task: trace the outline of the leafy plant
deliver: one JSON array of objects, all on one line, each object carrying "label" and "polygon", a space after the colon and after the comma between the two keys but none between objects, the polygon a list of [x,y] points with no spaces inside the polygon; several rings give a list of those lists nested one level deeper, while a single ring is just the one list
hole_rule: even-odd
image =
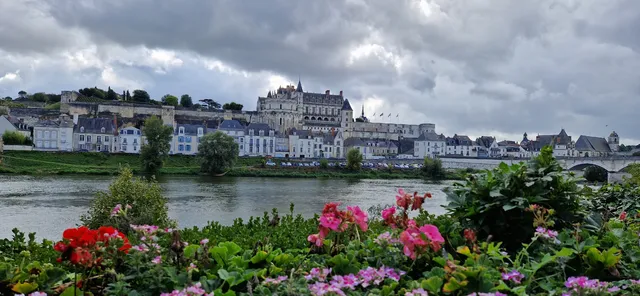
[{"label": "leafy plant", "polygon": [[164,125],[161,119],[156,116],[151,116],[145,120],[143,131],[147,143],[142,145],[140,152],[140,156],[143,170],[148,173],[155,174],[162,168],[164,160],[167,158],[170,150],[170,142],[173,132],[171,127]]},{"label": "leafy plant", "polygon": [[[199,146],[198,159],[201,165],[201,171],[210,174],[217,174],[222,173],[234,166],[239,151],[239,147],[232,137],[225,134],[219,131],[207,134],[201,138],[201,142]],[[263,160],[266,166],[266,161]]]},{"label": "leafy plant", "polygon": [[346,165],[347,169],[354,171],[359,171],[361,168],[363,157],[361,153],[358,149],[352,148],[347,153],[347,163]]}]

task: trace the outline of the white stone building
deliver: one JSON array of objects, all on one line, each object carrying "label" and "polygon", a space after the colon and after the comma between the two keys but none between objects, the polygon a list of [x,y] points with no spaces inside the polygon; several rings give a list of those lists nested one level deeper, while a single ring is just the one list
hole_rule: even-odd
[{"label": "white stone building", "polygon": [[116,151],[123,153],[130,153],[135,154],[140,153],[140,149],[144,139],[143,139],[141,130],[133,126],[128,126],[120,129],[118,133],[118,138],[116,143],[117,147]]},{"label": "white stone building", "polygon": [[451,155],[469,157],[478,157],[478,149],[474,149],[476,145],[474,143],[468,136],[460,135],[455,134],[454,136],[446,139],[446,154]]},{"label": "white stone building", "polygon": [[444,135],[439,135],[432,131],[423,134],[414,141],[413,157],[421,158],[428,157],[433,158],[443,156],[446,154],[446,139]]},{"label": "white stone building", "polygon": [[237,120],[225,120],[219,125],[218,130],[221,132],[234,138],[234,140],[239,146],[239,151],[244,151],[246,143],[245,142],[245,127]]},{"label": "white stone building", "polygon": [[241,141],[243,144],[242,148],[239,152],[239,156],[274,156],[276,151],[276,142],[275,131],[272,129],[267,124],[251,123],[245,129],[244,135]]},{"label": "white stone building", "polygon": [[106,118],[78,118],[74,128],[73,143],[73,151],[100,152],[114,152],[115,147],[115,143],[114,139],[117,135],[115,125],[112,119]]},{"label": "white stone building", "polygon": [[198,151],[198,147],[201,139],[207,131],[205,125],[189,124],[177,124],[174,129],[174,132],[172,137],[171,144],[170,154],[174,154],[195,155]]},{"label": "white stone building", "polygon": [[38,121],[34,126],[34,139],[33,139],[35,150],[46,151],[73,151],[73,129],[74,125],[72,120],[67,115],[63,115],[57,120],[46,120]]}]

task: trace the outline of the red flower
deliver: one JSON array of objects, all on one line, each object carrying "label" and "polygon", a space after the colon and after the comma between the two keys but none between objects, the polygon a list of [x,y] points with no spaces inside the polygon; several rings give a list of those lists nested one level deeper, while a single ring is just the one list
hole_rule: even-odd
[{"label": "red flower", "polygon": [[68,246],[62,242],[57,242],[54,246],[54,250],[58,251],[56,252],[64,253],[68,248]]},{"label": "red flower", "polygon": [[623,211],[619,216],[619,220],[624,221],[626,219],[627,215],[626,211]]},{"label": "red flower", "polygon": [[417,192],[414,192],[413,201],[411,209],[413,210],[417,210],[421,208],[426,196],[425,194],[425,197],[418,196]]},{"label": "red flower", "polygon": [[471,229],[465,229],[464,232],[464,236],[467,241],[471,243],[477,242],[476,241],[476,233]]}]

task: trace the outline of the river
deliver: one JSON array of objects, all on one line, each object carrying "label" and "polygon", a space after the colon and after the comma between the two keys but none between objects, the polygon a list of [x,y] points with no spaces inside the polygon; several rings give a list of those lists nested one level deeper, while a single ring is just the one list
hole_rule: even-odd
[{"label": "river", "polygon": [[[295,203],[295,212],[310,217],[319,212],[326,202],[337,201],[345,205],[357,205],[366,211],[370,206],[394,203],[396,189],[403,188],[409,192],[417,191],[422,193],[431,192],[434,197],[423,204],[425,209],[435,214],[440,214],[445,211],[441,206],[447,201],[443,189],[453,182],[431,183],[420,180],[368,180],[259,178],[218,178],[187,176],[164,176],[159,181],[169,202],[169,216],[178,221],[179,227],[203,226],[214,220],[224,224],[230,224],[236,217],[246,219],[252,216],[262,216],[264,212],[276,208],[282,213],[288,213],[290,203]],[[64,229],[75,226],[80,222],[79,217],[87,212],[90,201],[95,197],[95,192],[107,190],[113,176],[28,176],[0,175],[0,238],[12,237],[11,230],[16,227],[25,232],[35,232],[39,238],[59,239]]]}]

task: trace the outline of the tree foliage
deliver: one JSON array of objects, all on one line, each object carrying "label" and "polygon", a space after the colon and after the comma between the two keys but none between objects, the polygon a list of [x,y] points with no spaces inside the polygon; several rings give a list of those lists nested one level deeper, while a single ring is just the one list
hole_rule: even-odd
[{"label": "tree foliage", "polygon": [[37,102],[47,102],[48,100],[48,98],[46,94],[42,92],[37,92],[39,93],[36,93],[31,96],[31,100]]},{"label": "tree foliage", "polygon": [[347,166],[346,164],[347,169],[354,171],[358,171],[361,169],[363,157],[362,153],[357,149],[353,148],[347,152]]},{"label": "tree foliage", "polygon": [[178,99],[177,97],[170,94],[167,94],[163,96],[161,100],[163,105],[176,106],[178,106]]},{"label": "tree foliage", "polygon": [[221,105],[217,102],[212,99],[203,99],[199,101],[203,102],[206,105],[208,109],[220,109],[221,107]]},{"label": "tree foliage", "polygon": [[210,174],[219,174],[224,172],[233,167],[237,159],[239,152],[238,144],[234,141],[233,137],[227,135],[219,131],[213,133],[209,133],[203,136],[200,143],[197,156],[201,165],[201,171]]},{"label": "tree foliage", "polygon": [[107,99],[107,92],[99,88],[95,87],[91,88],[87,88],[79,89],[79,93],[84,96],[97,98],[102,100]]},{"label": "tree foliage", "polygon": [[[125,167],[121,171],[119,176],[109,187],[108,192],[101,192],[97,193],[96,198],[92,200],[88,213],[81,217],[81,222],[85,225],[91,228],[96,229],[101,226],[113,226],[119,229],[124,230],[128,229],[130,224],[139,225],[156,225],[162,227],[171,227],[175,226],[175,222],[169,219],[167,204],[167,200],[162,194],[162,189],[158,183],[153,180],[148,181],[138,177],[134,177],[131,169]],[[128,212],[126,221],[111,218],[111,212],[118,203],[123,207],[130,204],[131,208]]]},{"label": "tree foliage", "polygon": [[150,101],[150,97],[148,93],[144,90],[143,90],[138,89],[133,91],[133,95],[132,99],[134,102],[145,103],[149,103]]},{"label": "tree foliage", "polygon": [[19,97],[25,97],[27,94],[27,92],[23,90],[20,90],[18,93]]},{"label": "tree foliage", "polygon": [[442,161],[440,159],[434,158],[425,157],[423,164],[422,170],[425,176],[432,179],[441,179],[445,177],[445,172],[442,165]]},{"label": "tree foliage", "polygon": [[603,168],[598,166],[593,165],[588,167],[584,170],[584,177],[586,181],[591,182],[607,182],[608,178],[608,172],[607,170]]},{"label": "tree foliage", "polygon": [[106,95],[106,100],[109,100],[114,101],[118,100],[118,97],[115,91],[113,91],[109,86]]},{"label": "tree foliage", "polygon": [[240,111],[243,109],[243,105],[242,104],[234,103],[236,102],[232,102],[230,103],[226,103],[223,105],[223,109],[225,110],[229,110]]},{"label": "tree foliage", "polygon": [[151,116],[145,120],[143,128],[143,133],[146,138],[147,143],[143,144],[140,153],[143,171],[152,174],[156,174],[162,166],[165,158],[167,157],[170,150],[170,142],[173,131],[171,127],[164,125],[161,119],[156,116]]},{"label": "tree foliage", "polygon": [[193,106],[193,102],[191,97],[187,94],[183,94],[180,99],[180,104],[182,107],[186,107],[189,108]]},{"label": "tree foliage", "polygon": [[10,131],[6,130],[2,136],[2,140],[5,145],[29,145],[29,146],[33,144],[30,138],[27,137],[21,133],[17,131]]},{"label": "tree foliage", "polygon": [[533,236],[535,229],[532,225],[534,220],[533,213],[529,210],[530,206],[535,204],[554,211],[558,228],[569,227],[575,222],[582,221],[584,213],[580,203],[576,178],[565,175],[561,166],[553,157],[552,147],[545,146],[538,157],[533,159],[527,164],[523,163],[511,165],[501,163],[498,168],[479,174],[469,176],[464,183],[457,183],[447,190],[447,198],[449,202],[447,209],[454,219],[458,220],[466,227],[476,230],[481,240],[492,236],[494,240],[502,241],[507,249],[513,250],[520,248],[521,244]]}]

